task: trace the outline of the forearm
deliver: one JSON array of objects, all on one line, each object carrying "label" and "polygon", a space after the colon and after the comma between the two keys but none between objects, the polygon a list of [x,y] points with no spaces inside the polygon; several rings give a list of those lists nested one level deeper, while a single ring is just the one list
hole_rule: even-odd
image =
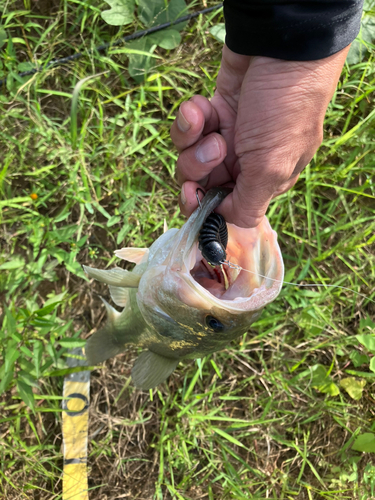
[{"label": "forearm", "polygon": [[289,2],[285,0],[224,0],[224,11],[227,31],[226,44],[233,51],[239,54],[271,57],[281,59],[302,61],[322,59],[338,52],[351,43],[359,32],[363,4],[363,0],[332,0],[300,1]]}]

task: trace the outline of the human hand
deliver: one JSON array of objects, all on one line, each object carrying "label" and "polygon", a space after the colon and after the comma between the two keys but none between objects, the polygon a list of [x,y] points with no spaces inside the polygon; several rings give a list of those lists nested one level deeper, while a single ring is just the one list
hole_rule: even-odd
[{"label": "human hand", "polygon": [[216,211],[224,216],[227,221],[242,227],[255,227],[260,223],[272,198],[288,190],[294,185],[303,169],[311,160],[322,140],[322,130],[325,112],[335,90],[349,47],[327,58],[314,61],[287,61],[264,57],[238,55],[224,45],[221,67],[217,79],[217,89],[210,102],[202,96],[196,96],[181,105],[178,115],[171,128],[171,137],[180,154],[177,163],[177,180],[181,186],[180,205],[182,213],[188,217],[197,206],[196,191],[197,187],[231,186],[234,190],[225,199]]}]

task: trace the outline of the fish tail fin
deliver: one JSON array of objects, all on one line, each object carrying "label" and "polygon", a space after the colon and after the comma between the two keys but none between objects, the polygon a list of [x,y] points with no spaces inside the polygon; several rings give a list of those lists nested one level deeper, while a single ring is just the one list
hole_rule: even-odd
[{"label": "fish tail fin", "polygon": [[101,299],[106,307],[108,320],[104,327],[93,334],[86,343],[85,350],[86,358],[90,366],[91,365],[95,365],[117,355],[121,350],[121,346],[117,341],[115,336],[116,330],[116,320],[122,314],[117,311],[101,297]]}]

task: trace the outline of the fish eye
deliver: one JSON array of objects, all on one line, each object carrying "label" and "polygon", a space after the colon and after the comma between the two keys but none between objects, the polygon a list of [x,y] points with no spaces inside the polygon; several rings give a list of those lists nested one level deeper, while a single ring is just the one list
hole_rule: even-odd
[{"label": "fish eye", "polygon": [[214,317],[210,315],[209,314],[206,318],[206,325],[208,326],[216,332],[220,332],[224,329],[224,325],[217,319]]}]

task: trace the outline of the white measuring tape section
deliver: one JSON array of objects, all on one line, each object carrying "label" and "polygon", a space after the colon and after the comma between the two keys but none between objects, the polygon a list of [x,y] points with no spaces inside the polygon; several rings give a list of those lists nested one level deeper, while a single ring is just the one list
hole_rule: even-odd
[{"label": "white measuring tape section", "polygon": [[[87,450],[88,436],[88,415],[90,400],[90,371],[81,371],[66,376],[64,380],[63,394],[62,413],[63,453],[64,458],[63,477],[63,500],[88,500]],[[72,367],[85,366],[87,362],[81,348],[77,348],[69,351],[69,355],[75,356],[67,358],[67,366]]]}]

